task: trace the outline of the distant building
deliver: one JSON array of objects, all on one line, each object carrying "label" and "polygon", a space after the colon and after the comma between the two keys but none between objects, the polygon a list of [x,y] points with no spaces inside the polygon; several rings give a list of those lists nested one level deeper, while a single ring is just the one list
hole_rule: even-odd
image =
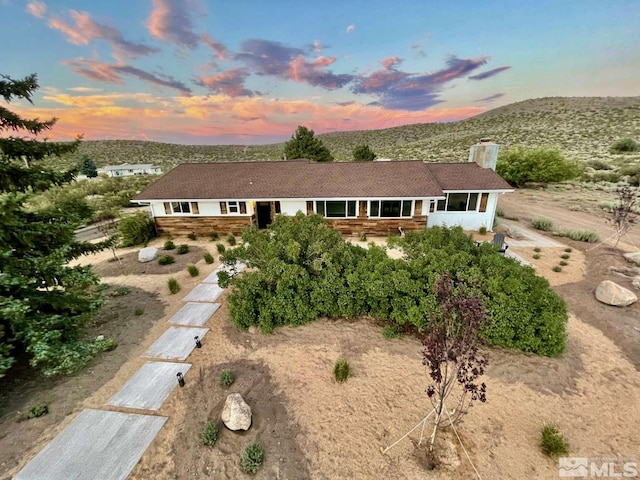
[{"label": "distant building", "polygon": [[139,175],[150,175],[161,174],[162,172],[161,168],[157,167],[152,164],[132,164],[124,163],[120,165],[109,165],[98,169],[98,174],[103,174],[110,177],[117,177]]}]

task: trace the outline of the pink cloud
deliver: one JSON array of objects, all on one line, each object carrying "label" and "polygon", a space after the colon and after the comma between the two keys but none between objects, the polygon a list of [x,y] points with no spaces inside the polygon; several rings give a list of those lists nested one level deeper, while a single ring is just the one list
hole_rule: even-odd
[{"label": "pink cloud", "polygon": [[348,34],[354,31],[356,27],[355,24],[351,24],[345,29],[345,33]]},{"label": "pink cloud", "polygon": [[77,45],[86,45],[93,40],[104,40],[111,44],[114,50],[114,56],[119,59],[126,58],[135,58],[142,55],[149,55],[158,52],[159,49],[140,43],[136,43],[125,40],[121,32],[117,28],[94,21],[88,13],[71,10],[70,15],[75,25],[69,24],[58,18],[51,18],[48,23],[48,26],[61,32],[66,36],[68,41]]},{"label": "pink cloud", "polygon": [[219,60],[225,60],[228,56],[229,52],[226,46],[220,42],[217,41],[212,37],[204,32],[201,36],[201,39],[204,44],[211,49]]},{"label": "pink cloud", "polygon": [[222,94],[232,97],[251,96],[255,93],[244,87],[244,82],[249,73],[243,68],[235,68],[216,75],[203,76],[196,79],[194,83],[206,87],[214,93]]},{"label": "pink cloud", "polygon": [[194,31],[192,18],[197,8],[193,0],[152,0],[153,8],[146,25],[152,35],[166,42],[191,49],[195,49],[198,44],[200,37]]},{"label": "pink cloud", "polygon": [[32,1],[27,4],[26,10],[32,15],[37,18],[44,18],[47,12],[47,7],[45,3],[41,1]]},{"label": "pink cloud", "polygon": [[385,70],[389,70],[396,67],[400,65],[404,60],[403,58],[396,56],[392,56],[394,57],[389,57],[385,58],[380,62],[383,66]]}]

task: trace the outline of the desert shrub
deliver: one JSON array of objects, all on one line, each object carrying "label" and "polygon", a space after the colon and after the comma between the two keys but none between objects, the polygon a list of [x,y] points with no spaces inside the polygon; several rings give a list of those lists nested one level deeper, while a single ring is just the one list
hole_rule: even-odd
[{"label": "desert shrub", "polygon": [[572,251],[572,248],[570,247],[568,247],[564,249],[564,252],[569,253],[573,252]]},{"label": "desert shrub", "polygon": [[191,277],[195,277],[199,275],[199,270],[196,265],[192,264],[187,265],[187,269]]},{"label": "desert shrub", "polygon": [[361,241],[365,241],[367,240],[367,236],[365,232],[361,232],[359,235],[359,240]]},{"label": "desert shrub", "polygon": [[163,247],[165,251],[166,250],[172,250],[176,248],[176,247],[173,241],[169,240],[165,242]]},{"label": "desert shrub", "polygon": [[174,257],[171,255],[163,255],[158,258],[158,263],[161,265],[166,265],[173,264],[175,261]]},{"label": "desert shrub", "polygon": [[155,226],[154,222],[145,212],[138,212],[133,215],[122,218],[118,225],[118,231],[120,235],[122,246],[126,247],[145,244],[156,235]]},{"label": "desert shrub", "polygon": [[496,210],[496,216],[500,217],[504,217],[505,213],[503,209],[501,207],[497,207]]},{"label": "desert shrub", "polygon": [[131,291],[131,288],[127,286],[119,285],[121,286],[117,286],[111,294],[111,296],[115,297],[128,295]]},{"label": "desert shrub", "polygon": [[556,150],[544,149],[525,150],[521,148],[513,148],[500,154],[495,171],[511,184],[517,187],[521,187],[528,183],[551,183],[569,180],[580,175],[582,168],[577,162],[565,158],[563,154]]},{"label": "desert shrub", "polygon": [[615,142],[611,147],[611,151],[615,153],[621,153],[636,152],[640,151],[640,143],[631,138],[624,138],[626,139],[621,139]]},{"label": "desert shrub", "polygon": [[556,425],[552,423],[547,423],[542,426],[540,440],[540,447],[543,453],[549,456],[558,456],[567,455],[569,452],[569,444],[561,433]]},{"label": "desert shrub", "polygon": [[246,447],[241,456],[241,461],[240,463],[242,471],[246,473],[256,473],[264,461],[264,449],[260,443],[256,441],[254,441]]},{"label": "desert shrub", "polygon": [[170,278],[168,281],[168,287],[171,294],[175,294],[179,292],[180,290],[180,286],[178,282],[175,278]]},{"label": "desert shrub", "polygon": [[226,249],[224,244],[220,243],[217,243],[216,246],[217,250],[219,254],[223,254],[224,253]]},{"label": "desert shrub", "polygon": [[484,226],[483,226],[479,228],[478,233],[481,235],[486,235],[487,231],[487,228]]},{"label": "desert shrub", "polygon": [[348,378],[350,374],[350,366],[349,361],[343,358],[340,358],[335,361],[333,372],[335,380],[339,383],[345,382]]},{"label": "desert shrub", "polygon": [[532,226],[536,229],[544,231],[552,231],[554,228],[554,224],[552,220],[548,218],[544,217],[537,217],[532,220]]},{"label": "desert shrub", "polygon": [[188,244],[182,244],[177,247],[176,253],[180,255],[188,253],[190,249]]},{"label": "desert shrub", "polygon": [[41,417],[49,413],[48,405],[41,403],[36,403],[29,408],[26,413],[26,418],[29,419]]},{"label": "desert shrub", "polygon": [[203,253],[203,257],[204,259],[207,264],[211,264],[214,262],[214,258],[212,254],[208,252]]},{"label": "desert shrub", "polygon": [[214,446],[218,439],[219,434],[219,430],[218,426],[216,422],[209,421],[205,425],[201,433],[201,438],[203,445],[210,447]]},{"label": "desert shrub", "polygon": [[233,234],[229,234],[226,239],[230,246],[235,246],[236,244],[236,238]]},{"label": "desert shrub", "polygon": [[191,239],[189,240],[193,240],[195,241],[197,237],[195,232],[189,232],[191,233],[187,234],[187,238]]},{"label": "desert shrub", "polygon": [[534,254],[533,257],[533,259],[537,259],[536,260],[541,258],[542,257],[538,254]]},{"label": "desert shrub", "polygon": [[398,326],[396,325],[386,325],[383,330],[383,334],[384,338],[388,339],[392,339],[401,337],[401,332]]},{"label": "desert shrub", "polygon": [[563,229],[552,232],[557,236],[567,237],[573,240],[586,242],[589,243],[594,243],[599,240],[599,236],[598,232],[591,230],[572,230]]},{"label": "desert shrub", "polygon": [[559,262],[559,266],[567,266],[568,264],[568,262],[567,262],[563,260]]},{"label": "desert shrub", "polygon": [[557,265],[552,268],[552,270],[555,272],[560,272],[562,271],[562,267],[559,265]]},{"label": "desert shrub", "polygon": [[593,174],[585,177],[584,178],[585,181],[595,182],[599,182],[618,183],[621,178],[621,174],[618,172],[597,172]]},{"label": "desert shrub", "polygon": [[536,247],[532,250],[535,250],[533,251],[537,253],[541,252],[541,248],[540,247]]},{"label": "desert shrub", "polygon": [[165,239],[170,240],[174,237],[173,236],[171,232],[166,232],[166,231],[161,234],[162,239],[163,238],[167,238]]},{"label": "desert shrub", "polygon": [[570,258],[570,255],[568,254],[562,254],[561,257],[562,259],[566,260]]},{"label": "desert shrub", "polygon": [[144,308],[140,307],[136,307],[134,310],[134,315],[136,316],[140,316],[144,314]]},{"label": "desert shrub", "polygon": [[613,167],[608,163],[601,160],[595,159],[587,162],[587,165],[595,170],[611,170]]},{"label": "desert shrub", "polygon": [[232,371],[228,369],[224,369],[220,374],[220,376],[219,380],[221,385],[227,388],[233,384],[235,379]]},{"label": "desert shrub", "polygon": [[211,241],[214,241],[219,239],[219,235],[216,231],[212,231],[208,233],[208,237],[209,237]]},{"label": "desert shrub", "polygon": [[567,314],[565,302],[551,288],[545,279],[536,275],[533,268],[522,266],[515,260],[499,255],[490,244],[476,246],[472,238],[460,228],[435,227],[392,239],[405,253],[406,259],[393,259],[388,257],[384,248],[374,245],[367,249],[345,242],[338,231],[328,228],[321,217],[301,214],[292,219],[284,216],[277,217],[269,230],[248,229],[243,234],[243,244],[223,254],[224,261],[240,260],[253,267],[241,275],[228,279],[232,289],[227,299],[232,322],[242,330],[255,325],[268,334],[280,325],[301,325],[322,317],[354,317],[366,315],[419,333],[424,331],[437,309],[433,288],[435,279],[449,271],[456,287],[478,296],[484,303],[490,323],[482,335],[489,344],[552,356],[561,354],[565,347]]}]

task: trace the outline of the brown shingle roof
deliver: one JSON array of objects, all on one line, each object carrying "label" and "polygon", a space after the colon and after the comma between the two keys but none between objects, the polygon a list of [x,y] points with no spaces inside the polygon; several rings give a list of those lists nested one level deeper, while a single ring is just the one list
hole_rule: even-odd
[{"label": "brown shingle roof", "polygon": [[512,187],[493,170],[481,167],[477,164],[473,162],[466,163],[429,163],[429,170],[443,190],[512,190]]},{"label": "brown shingle roof", "polygon": [[418,161],[319,163],[300,161],[188,163],[181,164],[136,196],[134,200],[191,199],[259,199],[282,198],[339,198],[422,197],[443,196],[442,178],[447,179],[449,170],[460,184],[470,182],[467,188],[479,189],[481,183],[485,185],[482,189],[500,189],[509,187],[495,172],[485,170],[474,164],[430,164]]}]

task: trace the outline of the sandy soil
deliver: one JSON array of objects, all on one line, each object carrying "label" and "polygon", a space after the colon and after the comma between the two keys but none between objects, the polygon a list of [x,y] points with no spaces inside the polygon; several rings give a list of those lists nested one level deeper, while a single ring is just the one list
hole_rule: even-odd
[{"label": "sandy soil", "polygon": [[[418,433],[411,436],[384,455],[379,452],[414,426],[430,409],[424,390],[429,383],[420,359],[420,343],[415,338],[383,339],[381,327],[365,319],[350,321],[321,319],[305,326],[279,329],[272,336],[238,331],[230,321],[226,304],[212,318],[202,347],[188,358],[193,365],[184,388],[175,390],[158,413],[171,417],[133,472],[131,479],[236,479],[251,478],[239,470],[239,454],[244,446],[257,437],[266,447],[265,463],[255,479],[469,479],[475,476],[452,432],[446,429],[440,437],[442,466],[432,472],[425,469],[424,446],[417,447]],[[475,405],[457,428],[475,466],[485,479],[557,479],[557,463],[540,452],[537,444],[542,422],[554,420],[565,434],[575,456],[630,456],[638,454],[637,427],[640,423],[640,411],[635,407],[640,390],[639,304],[623,309],[601,306],[593,298],[594,284],[608,276],[608,266],[623,259],[619,253],[602,249],[587,252],[573,242],[569,266],[560,273],[571,282],[557,282],[557,290],[565,296],[572,314],[568,325],[569,345],[563,358],[553,359],[490,348],[490,363],[486,378],[488,403]],[[139,335],[139,343],[127,351],[128,360],[89,392],[88,398],[67,404],[64,413],[40,429],[40,437],[25,438],[23,445],[32,442],[20,459],[6,463],[3,469],[9,476],[30,459],[84,407],[104,408],[105,403],[145,361],[138,356],[168,327],[166,320],[182,306],[181,297],[217,265],[198,264],[202,275],[192,280],[184,270],[170,274],[116,276],[118,282],[162,296],[165,314]],[[253,408],[255,421],[249,432],[238,434],[223,430],[214,448],[202,447],[199,436],[206,420],[218,420],[225,395],[238,391],[246,397]],[[332,377],[332,365],[340,355],[350,360],[353,374],[345,384],[336,384]],[[546,249],[537,265],[541,274],[553,279],[550,265],[560,259],[555,249]],[[230,367],[237,380],[228,390],[218,385],[219,372]],[[177,277],[183,287],[181,294],[172,296],[165,291],[168,276]],[[189,242],[213,252],[211,242]],[[12,433],[14,442],[21,442],[21,430],[17,426]],[[110,255],[103,252],[90,261],[100,263]],[[12,423],[4,416],[1,424]]]},{"label": "sandy soil", "polygon": [[[517,189],[515,192],[500,196],[498,206],[504,210],[506,218],[516,216],[523,222],[528,223],[532,219],[540,216],[552,219],[558,226],[568,229],[594,230],[599,232],[601,242],[609,239],[608,244],[613,244],[610,238],[614,233],[613,228],[607,221],[603,210],[596,205],[601,201],[614,201],[614,194],[595,190],[585,190],[577,188],[572,190],[564,190],[559,187],[547,190]],[[640,251],[640,228],[636,226],[629,231],[620,241],[618,248],[627,251]],[[570,210],[572,208],[581,210]]]}]

